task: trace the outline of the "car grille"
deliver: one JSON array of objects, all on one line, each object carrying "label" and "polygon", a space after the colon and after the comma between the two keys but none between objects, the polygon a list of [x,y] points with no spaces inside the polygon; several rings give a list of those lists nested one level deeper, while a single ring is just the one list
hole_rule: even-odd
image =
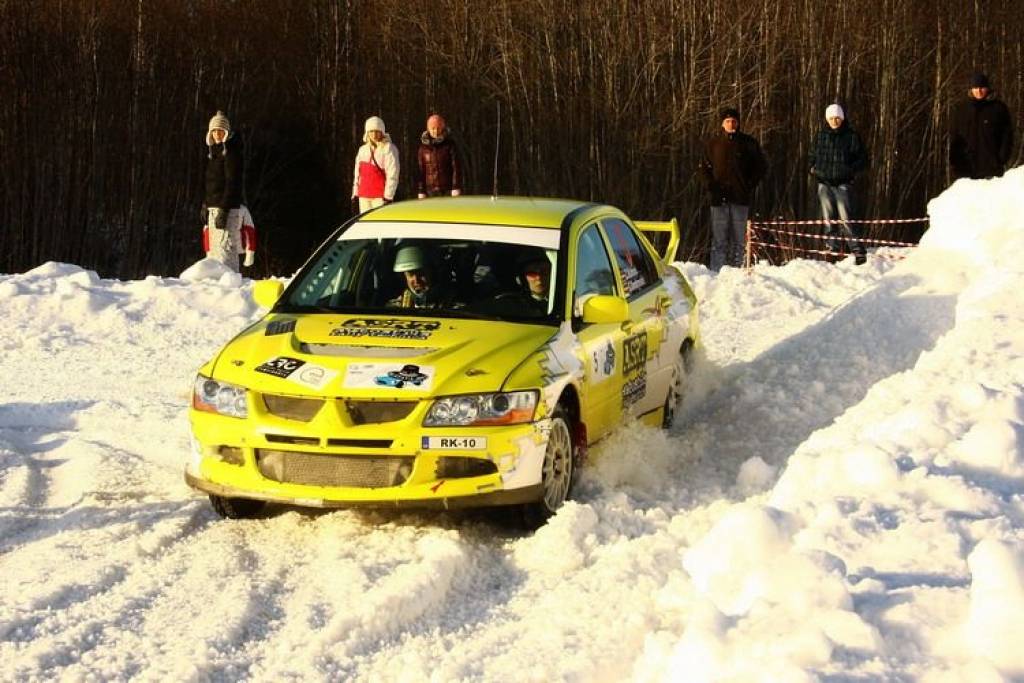
[{"label": "car grille", "polygon": [[350,400],[345,402],[345,406],[350,418],[355,425],[370,424],[392,422],[404,419],[415,409],[418,401],[360,401]]},{"label": "car grille", "polygon": [[307,422],[311,421],[319,411],[325,401],[321,399],[292,397],[267,394],[261,394],[268,412],[276,416],[296,421]]},{"label": "car grille", "polygon": [[[399,421],[411,414],[417,405],[417,401],[382,401],[348,400],[343,402],[346,410],[353,424],[357,425],[385,423]],[[308,398],[267,394],[260,394],[269,413],[278,417],[303,422],[310,422],[319,412],[326,400],[319,398]]]},{"label": "car grille", "polygon": [[367,488],[379,488],[402,485],[410,474],[415,457],[409,456],[373,457],[296,452],[265,449],[256,449],[258,469],[264,477],[278,482],[322,486],[337,486]]}]

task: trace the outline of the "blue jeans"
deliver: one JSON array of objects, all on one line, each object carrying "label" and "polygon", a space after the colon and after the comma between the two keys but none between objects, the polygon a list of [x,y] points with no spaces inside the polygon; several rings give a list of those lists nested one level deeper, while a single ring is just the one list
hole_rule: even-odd
[{"label": "blue jeans", "polygon": [[[859,227],[848,222],[852,217],[853,209],[850,184],[844,184],[834,186],[819,182],[818,193],[822,217],[826,222],[826,233],[828,237],[828,247],[830,251],[837,252],[842,251],[846,238],[861,238],[862,234]],[[851,242],[849,251],[858,254],[865,254],[864,244],[860,242]]]},{"label": "blue jeans", "polygon": [[712,240],[710,260],[710,269],[717,271],[724,265],[739,267],[743,265],[746,226],[749,210],[749,206],[727,203],[717,206],[711,206],[711,218]]}]

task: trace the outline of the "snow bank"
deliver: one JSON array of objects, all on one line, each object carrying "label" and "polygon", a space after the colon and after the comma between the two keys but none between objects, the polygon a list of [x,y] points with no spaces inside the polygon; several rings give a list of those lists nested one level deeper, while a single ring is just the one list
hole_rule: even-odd
[{"label": "snow bank", "polygon": [[[826,325],[856,314],[868,298],[877,297],[880,306],[862,313],[888,312],[895,323],[900,302],[914,297],[917,307],[953,312],[934,317],[932,343],[921,347],[916,361],[868,386],[865,394],[797,445],[763,504],[739,502],[728,508],[713,527],[682,554],[682,564],[705,605],[694,609],[675,648],[649,644],[635,671],[640,678],[671,678],[679,671],[693,672],[693,680],[811,680],[856,661],[863,671],[873,671],[879,656],[892,657],[905,624],[903,610],[881,598],[914,586],[919,619],[930,613],[945,626],[917,627],[917,653],[903,652],[907,669],[932,678],[1020,676],[1024,618],[1020,547],[1024,547],[1019,511],[1024,500],[1024,410],[1024,306],[1020,302],[1024,224],[1017,204],[1024,193],[1024,169],[1016,169],[1000,180],[960,182],[930,204],[931,227],[919,247],[862,293],[840,304]],[[737,466],[736,491],[750,496],[773,480],[773,466],[756,455]],[[715,296],[733,274],[726,269],[717,279],[699,283],[720,315],[737,307]],[[886,338],[886,327],[871,325],[868,339],[850,338],[880,350],[900,341]],[[789,291],[789,315],[797,317],[814,306]],[[821,395],[839,391],[852,377],[837,374]],[[823,350],[841,363],[847,350],[831,344]],[[948,647],[958,639],[959,621],[970,651]],[[947,592],[946,605],[926,601],[928,592]],[[751,664],[756,652],[771,653],[764,668]],[[733,410],[739,415],[746,396],[737,392]],[[765,306],[778,306],[785,298],[765,296]],[[946,661],[934,670],[928,661]]]},{"label": "snow bank", "polygon": [[1024,267],[1011,245],[1020,244],[1024,218],[1020,210],[1019,200],[1024,194],[1024,166],[1009,170],[1002,178],[977,181],[960,179],[948,190],[930,202],[928,208],[930,227],[919,243],[922,250],[943,252],[926,258],[941,260],[964,261],[964,266],[984,277],[991,276],[994,269],[1008,269],[1019,273]]},{"label": "snow bank", "polygon": [[978,544],[967,558],[972,577],[970,614],[964,630],[966,640],[977,654],[989,660],[1007,675],[1024,676],[1024,583],[1024,543],[1008,544],[992,539],[986,539]]},{"label": "snow bank", "polygon": [[207,257],[198,261],[181,273],[180,278],[187,282],[214,281],[226,287],[239,286],[242,282],[242,276],[229,268],[221,262],[215,259]]}]

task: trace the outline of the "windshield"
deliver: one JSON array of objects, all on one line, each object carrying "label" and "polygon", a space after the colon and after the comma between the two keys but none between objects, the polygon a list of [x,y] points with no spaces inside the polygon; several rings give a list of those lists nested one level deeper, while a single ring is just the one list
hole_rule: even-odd
[{"label": "windshield", "polygon": [[[563,309],[556,305],[553,285],[559,265],[558,230],[481,226],[445,226],[416,225],[414,231],[403,225],[365,222],[353,225],[301,272],[282,303],[283,310],[394,315],[422,315],[546,322],[553,322]],[[482,235],[489,239],[476,239],[468,235]]]}]

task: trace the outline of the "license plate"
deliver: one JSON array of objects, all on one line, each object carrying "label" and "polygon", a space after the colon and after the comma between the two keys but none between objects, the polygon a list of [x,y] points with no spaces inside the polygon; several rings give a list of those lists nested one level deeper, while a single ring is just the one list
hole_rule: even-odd
[{"label": "license plate", "polygon": [[483,450],[487,448],[487,438],[480,436],[424,436],[422,439],[422,448],[428,450]]}]

